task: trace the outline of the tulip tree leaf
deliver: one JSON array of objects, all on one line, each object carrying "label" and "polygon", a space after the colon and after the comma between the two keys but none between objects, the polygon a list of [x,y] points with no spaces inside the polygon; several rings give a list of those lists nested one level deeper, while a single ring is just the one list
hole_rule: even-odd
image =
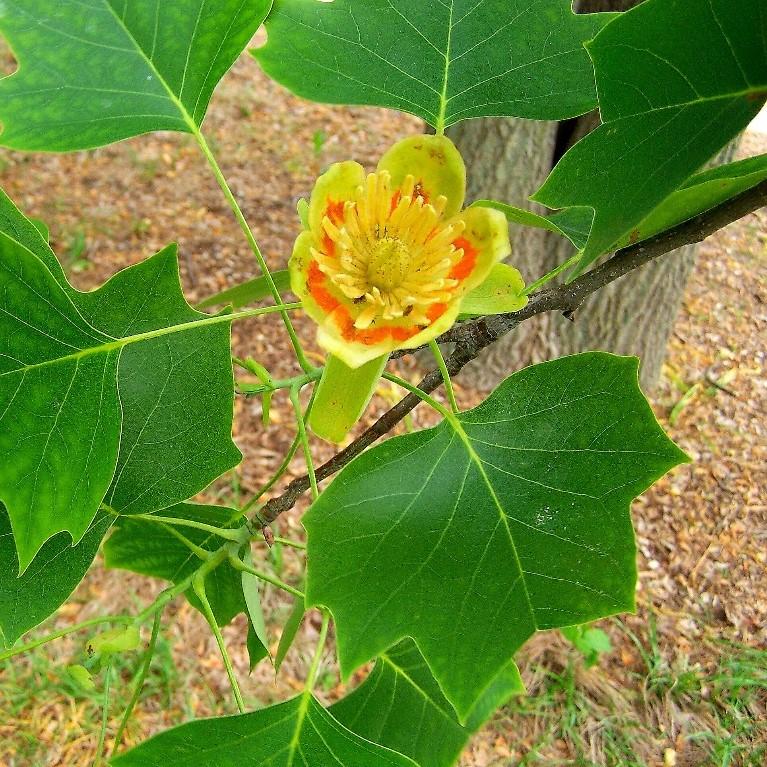
[{"label": "tulip tree leaf", "polygon": [[[118,568],[161,579],[177,584],[193,574],[201,562],[184,543],[167,526],[146,520],[125,516],[119,518],[114,531],[104,546],[105,565],[110,568]],[[242,574],[225,562],[206,576],[205,591],[219,626],[228,625],[237,614],[246,611]],[[239,514],[230,508],[183,503],[163,510],[162,516],[199,522],[220,527],[236,528]],[[193,543],[208,551],[214,551],[222,545],[222,539],[211,533],[190,527],[178,526],[177,531]],[[190,603],[203,614],[202,604],[191,589],[184,593]]]},{"label": "tulip tree leaf", "polygon": [[472,734],[481,727],[493,712],[513,695],[525,691],[513,661],[484,694],[466,726],[459,724],[452,707],[445,698],[413,640],[403,640],[377,659],[375,667],[361,686],[330,708],[330,713],[357,734],[411,757],[421,767],[451,767]]},{"label": "tulip tree leaf", "polygon": [[[258,277],[222,291],[205,299],[195,306],[198,310],[220,305],[231,305],[235,310],[271,295],[271,289],[268,281],[265,276]],[[275,285],[280,292],[290,291],[290,275],[288,270],[279,270],[271,273],[272,279]]]},{"label": "tulip tree leaf", "polygon": [[[148,512],[189,498],[241,459],[231,437],[233,396],[228,317],[211,317],[192,311],[181,294],[175,248],[168,248],[152,258],[118,274],[102,288],[89,294],[77,293],[55,269],[41,235],[35,243],[31,228],[19,227],[15,236],[0,230],[0,463],[0,498],[8,511],[23,572],[47,539],[66,530],[77,543],[85,533],[105,497],[119,511]],[[18,223],[18,217],[0,202],[7,221]]]},{"label": "tulip tree leaf", "polygon": [[117,389],[117,371],[120,343],[89,326],[43,264],[26,249],[0,233],[0,466],[0,499],[8,510],[19,555],[20,571],[24,571],[47,539],[62,531],[68,531],[75,542],[80,540],[93,520],[112,479],[118,453],[121,415]]},{"label": "tulip tree leaf", "polygon": [[[107,496],[108,504],[122,513],[144,513],[159,510],[191,497],[241,461],[241,454],[232,441],[233,383],[228,324],[222,316],[206,327],[195,325],[207,316],[192,310],[184,299],[180,286],[176,248],[172,246],[134,267],[118,273],[97,292],[77,295],[76,304],[91,324],[117,338],[158,331],[157,337],[123,349],[119,368],[119,393],[123,412],[121,444],[116,471]],[[174,327],[188,327],[190,332],[168,335],[162,330]]]},{"label": "tulip tree leaf", "polygon": [[762,0],[739,0],[734,8],[731,0],[648,0],[606,26],[587,47],[594,62],[603,124],[568,151],[533,199],[550,207],[586,206],[595,210],[594,221],[581,261],[581,269],[622,240],[662,202],[744,128],[759,111],[767,96],[767,19]]},{"label": "tulip tree leaf", "polygon": [[324,765],[339,767],[417,767],[410,759],[359,737],[340,724],[311,696],[302,695],[287,702],[242,715],[193,721],[162,733],[110,761],[113,767],[167,767],[170,763],[177,767],[240,767],[244,765],[278,767],[320,767]]},{"label": "tulip tree leaf", "polygon": [[269,9],[271,0],[217,0],[175,0],[171,3],[158,0],[4,0],[0,5],[0,32],[6,36],[18,60],[18,71],[0,81],[0,120],[4,127],[0,142],[7,147],[24,150],[67,151],[99,146],[156,130],[194,131],[201,124],[214,88],[255,33]]},{"label": "tulip tree leaf", "polygon": [[66,533],[59,533],[45,543],[23,575],[18,578],[19,564],[9,518],[4,508],[0,504],[0,638],[4,639],[6,646],[11,646],[23,634],[53,614],[67,599],[82,579],[92,563],[112,518],[109,514],[102,514],[96,517],[77,546],[73,546],[71,537]]},{"label": "tulip tree leaf", "polygon": [[593,217],[593,212],[585,208],[572,208],[546,215],[541,215],[525,209],[492,200],[477,200],[472,206],[493,208],[504,214],[509,222],[513,224],[546,230],[569,239],[577,249],[581,249],[587,241]]},{"label": "tulip tree leaf", "polygon": [[307,605],[326,605],[335,616],[340,665],[345,676],[407,635],[414,639],[445,695],[464,722],[486,688],[534,631],[585,622],[634,608],[635,546],[629,511],[630,501],[686,456],[665,436],[637,385],[637,359],[590,352],[531,367],[510,376],[482,405],[430,430],[395,438],[363,454],[344,469],[304,516],[308,537]]},{"label": "tulip tree leaf", "polygon": [[534,119],[562,119],[585,113],[596,105],[592,65],[583,46],[616,14],[573,14],[570,0],[418,0],[336,0],[326,3],[297,0],[276,0],[266,22],[268,42],[253,53],[267,74],[299,96],[326,103],[374,105],[393,108],[419,116],[438,129],[467,118],[504,115]]}]

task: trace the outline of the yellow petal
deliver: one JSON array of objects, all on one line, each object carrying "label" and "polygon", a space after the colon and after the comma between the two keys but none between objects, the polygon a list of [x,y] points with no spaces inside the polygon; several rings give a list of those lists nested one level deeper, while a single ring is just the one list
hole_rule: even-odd
[{"label": "yellow petal", "polygon": [[459,302],[455,301],[448,305],[443,313],[427,327],[406,342],[398,344],[395,349],[402,349],[415,348],[428,343],[451,328],[457,318],[459,311]]},{"label": "yellow petal", "polygon": [[326,216],[337,226],[342,219],[344,202],[355,199],[357,188],[365,183],[366,174],[363,168],[359,163],[352,161],[346,161],[331,165],[328,170],[317,179],[310,198],[308,222],[310,229],[318,239],[319,246],[324,231],[321,223]]},{"label": "yellow petal", "polygon": [[463,159],[453,143],[446,136],[418,135],[399,141],[388,150],[381,159],[378,166],[379,171],[389,171],[392,181],[392,189],[402,188],[406,185],[408,176],[412,176],[416,186],[416,194],[420,190],[425,202],[434,204],[439,196],[447,197],[444,216],[450,217],[459,212],[463,205],[466,187],[466,171]]},{"label": "yellow petal", "polygon": [[489,274],[493,266],[511,254],[508,223],[504,215],[498,211],[489,208],[471,207],[455,217],[452,221],[463,221],[465,227],[462,233],[452,242],[455,248],[463,250],[463,256],[453,267],[448,277],[460,281],[455,293],[461,296],[483,282]]},{"label": "yellow petal", "polygon": [[321,347],[344,362],[348,367],[356,369],[377,358],[389,354],[393,349],[401,347],[389,336],[377,343],[366,344],[361,342],[344,338],[336,322],[327,322],[318,328],[317,341]]},{"label": "yellow petal", "polygon": [[292,291],[302,302],[305,311],[318,324],[324,323],[328,317],[342,309],[348,313],[353,307],[353,302],[343,294],[321,270],[317,262],[312,255],[312,250],[314,239],[310,232],[304,231],[297,238],[288,264]]}]

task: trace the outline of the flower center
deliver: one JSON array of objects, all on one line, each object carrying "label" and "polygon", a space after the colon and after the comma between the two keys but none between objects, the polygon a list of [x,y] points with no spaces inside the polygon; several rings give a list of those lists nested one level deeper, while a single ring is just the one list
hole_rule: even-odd
[{"label": "flower center", "polygon": [[371,286],[379,288],[383,292],[389,292],[400,286],[405,280],[410,272],[411,262],[411,256],[408,247],[399,239],[392,237],[384,237],[373,245],[371,249],[367,269],[367,276]]},{"label": "flower center", "polygon": [[323,220],[323,231],[315,234],[315,241],[323,244],[322,250],[313,247],[312,253],[320,268],[343,294],[352,299],[357,308],[354,318],[355,327],[363,329],[375,323],[407,319],[407,325],[427,326],[434,307],[452,301],[454,288],[460,283],[451,273],[465,252],[454,244],[464,228],[463,221],[445,222],[441,220],[447,198],[439,197],[431,203],[425,203],[412,176],[408,176],[400,189],[392,191],[390,173],[382,171],[368,176],[366,184],[358,189],[354,200],[347,201],[335,224],[327,215]]}]

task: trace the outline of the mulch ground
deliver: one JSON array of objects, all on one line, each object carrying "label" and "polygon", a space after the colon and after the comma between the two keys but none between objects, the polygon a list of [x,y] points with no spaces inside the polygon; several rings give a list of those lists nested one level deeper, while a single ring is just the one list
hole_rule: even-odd
[{"label": "mulch ground", "polygon": [[[604,622],[614,647],[595,670],[579,666],[576,680],[595,703],[588,761],[579,761],[567,739],[553,739],[540,754],[546,764],[606,764],[598,717],[628,708],[647,726],[635,747],[642,764],[704,764],[702,752],[685,736],[706,723],[706,710],[686,710],[677,703],[638,707],[628,695],[643,657],[627,631],[647,643],[649,617],[656,626],[662,655],[705,669],[718,661],[721,639],[765,649],[767,534],[767,358],[767,212],[761,211],[717,234],[703,245],[671,343],[664,378],[653,399],[659,419],[694,461],[673,471],[633,506],[639,545],[639,615],[621,623]],[[62,156],[0,153],[0,184],[24,211],[49,223],[52,243],[78,287],[89,289],[174,240],[180,244],[182,279],[191,302],[257,274],[256,265],[191,138],[173,133],[138,138],[105,149]],[[243,57],[217,93],[205,130],[272,268],[284,268],[297,230],[296,201],[310,192],[314,178],[331,162],[352,157],[370,167],[396,138],[422,129],[417,119],[376,110],[321,107],[295,99],[262,76],[253,61]],[[40,651],[58,659],[42,669],[27,658],[14,660],[13,677],[42,691],[0,726],[0,764],[10,767],[90,765],[98,727],[91,701],[44,693],[61,676],[64,663],[81,661],[82,643],[70,639]],[[191,717],[232,711],[225,674],[214,644],[198,614],[180,601],[166,613],[168,689],[142,701],[126,741],[130,744]],[[294,436],[289,403],[277,396],[270,428],[261,427],[258,400],[238,400],[236,439],[247,459],[236,475],[221,481],[205,495],[208,500],[230,501],[239,492],[245,498],[272,474]],[[55,620],[57,626],[136,606],[151,599],[162,586],[129,574],[95,568]],[[264,662],[248,677],[244,648],[245,626],[242,615],[227,631],[246,697],[255,704],[279,700],[301,688],[307,654],[316,639],[318,624],[310,617],[278,680]],[[505,712],[473,742],[462,763],[467,767],[519,764],[540,740],[543,720]],[[252,321],[235,327],[235,349],[252,356],[281,378],[293,370],[291,353],[278,321]],[[522,652],[521,665],[532,696],[542,687],[542,669],[562,669],[572,663],[573,651],[559,638],[541,634]],[[291,606],[283,596],[267,590],[264,602],[275,641]],[[345,692],[329,657],[320,692],[330,701]],[[296,553],[285,551],[283,561],[274,563],[285,579],[297,578],[300,566]],[[280,533],[300,536],[300,508],[280,522]],[[748,155],[767,151],[767,137],[748,136],[741,150]],[[398,393],[384,388],[374,401],[369,416],[382,412]],[[463,380],[457,385],[463,404],[475,404],[481,397]],[[298,330],[309,348],[313,348],[313,327],[299,318]],[[297,458],[285,480],[302,472],[302,461]],[[402,362],[402,373],[415,379],[413,362]],[[416,424],[430,423],[429,413],[416,412]],[[327,458],[330,450],[317,446],[316,460]]]}]

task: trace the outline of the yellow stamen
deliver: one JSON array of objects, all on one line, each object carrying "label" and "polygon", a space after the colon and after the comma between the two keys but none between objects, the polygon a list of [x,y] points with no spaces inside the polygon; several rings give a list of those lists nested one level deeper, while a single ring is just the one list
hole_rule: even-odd
[{"label": "yellow stamen", "polygon": [[463,251],[453,244],[464,229],[463,221],[448,223],[441,220],[447,201],[442,195],[426,204],[421,194],[415,194],[415,182],[412,176],[407,177],[399,191],[392,191],[390,173],[382,171],[368,175],[364,185],[359,187],[354,200],[345,202],[342,221],[335,225],[327,216],[322,221],[323,234],[334,244],[330,253],[324,253],[314,247],[312,254],[321,269],[345,296],[354,300],[357,310],[353,325],[364,330],[380,319],[386,320],[407,317],[415,324],[428,324],[428,307],[451,301],[459,281],[449,277],[452,268],[463,257]]}]

